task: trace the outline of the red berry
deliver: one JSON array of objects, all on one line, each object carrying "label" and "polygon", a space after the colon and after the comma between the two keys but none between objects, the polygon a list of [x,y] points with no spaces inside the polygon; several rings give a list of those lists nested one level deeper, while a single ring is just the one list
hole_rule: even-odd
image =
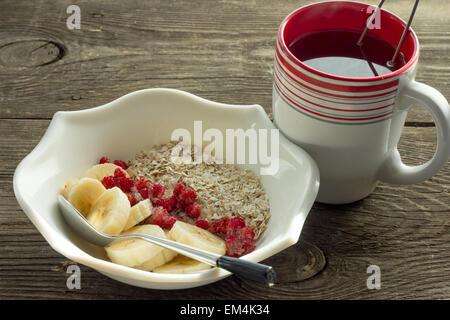
[{"label": "red berry", "polygon": [[154,199],[156,200],[152,200],[152,205],[155,207],[160,207],[158,206],[165,207],[165,200],[163,199]]},{"label": "red berry", "polygon": [[253,230],[251,228],[247,227],[243,227],[241,230],[242,235],[244,236],[247,241],[253,241],[255,234]]},{"label": "red berry", "polygon": [[100,158],[99,163],[100,164],[110,163],[111,162],[109,158],[108,160],[108,158],[104,156]]},{"label": "red berry", "polygon": [[217,231],[219,223],[218,221],[214,221],[210,223],[208,227],[208,231],[209,231],[214,234],[215,234],[219,233]]},{"label": "red berry", "polygon": [[170,215],[167,219],[166,217],[165,224],[164,228],[170,230],[173,226],[177,220],[177,219],[171,216]]},{"label": "red berry", "polygon": [[136,200],[131,193],[127,192],[126,194],[130,203],[130,206],[132,206],[136,204]]},{"label": "red berry", "polygon": [[226,247],[226,255],[234,257],[238,257],[248,253],[254,250],[255,246],[254,247],[253,240],[255,235],[252,229],[244,226],[245,227],[239,227],[235,229],[229,228],[225,239]]},{"label": "red berry", "polygon": [[194,219],[197,219],[200,215],[202,210],[200,205],[196,203],[194,203],[188,206],[187,206],[185,211],[188,216]]},{"label": "red berry", "polygon": [[206,220],[197,220],[195,223],[196,226],[201,228],[207,230],[209,226],[209,222]]},{"label": "red berry", "polygon": [[147,218],[146,223],[150,224],[154,224],[158,225],[162,227],[164,219],[164,217],[167,212],[164,208],[159,206],[160,207],[154,207],[152,213],[148,219]]},{"label": "red berry", "polygon": [[226,233],[227,231],[228,226],[230,221],[230,218],[225,216],[221,218],[219,226],[219,232],[222,233]]},{"label": "red berry", "polygon": [[163,205],[169,213],[174,212],[172,211],[176,208],[177,202],[176,198],[173,196],[169,198],[164,200],[164,205]]},{"label": "red berry", "polygon": [[154,184],[152,188],[152,197],[155,198],[160,198],[164,195],[165,189],[161,184]]},{"label": "red berry", "polygon": [[197,196],[196,192],[193,189],[189,188],[190,189],[187,189],[182,193],[181,197],[187,205],[192,204],[195,200]]},{"label": "red berry", "polygon": [[147,188],[143,188],[138,190],[140,194],[143,199],[148,199],[149,197],[149,190]]},{"label": "red berry", "polygon": [[124,177],[125,178],[119,178],[119,185],[120,189],[124,192],[130,192],[132,187],[134,186],[134,182],[132,179]]},{"label": "red berry", "polygon": [[168,213],[166,209],[161,206],[159,206],[154,208],[152,214],[146,221],[146,223],[155,224],[161,227],[162,228],[168,229],[170,230],[175,222],[177,221],[177,219],[173,217]]},{"label": "red berry", "polygon": [[174,189],[173,192],[173,197],[174,195],[177,199],[181,197],[181,194],[185,191],[185,187],[183,183],[177,183],[177,184]]},{"label": "red berry", "polygon": [[101,182],[106,189],[110,189],[116,186],[117,186],[116,181],[116,179],[112,176],[105,176],[101,181]]},{"label": "red berry", "polygon": [[226,234],[227,232],[228,226],[230,219],[231,218],[224,216],[226,217],[223,217],[218,221],[211,222],[211,223],[208,229],[211,232],[215,234],[219,233]]},{"label": "red berry", "polygon": [[135,186],[143,199],[145,199],[149,198],[149,191],[151,187],[151,183],[146,179],[141,177],[135,184]]},{"label": "red berry", "polygon": [[143,188],[150,189],[151,187],[151,183],[146,179],[141,177],[136,183],[135,185],[138,190],[143,189]]},{"label": "red berry", "polygon": [[236,245],[235,247],[235,242],[234,237],[230,235],[231,236],[227,236],[225,240],[226,247],[226,251],[225,255],[233,257],[238,257],[239,255],[239,249]]},{"label": "red berry", "polygon": [[[166,199],[158,198],[153,198],[152,200],[152,204],[155,206],[161,206],[165,208],[169,213],[173,211],[176,207],[177,205],[177,201],[175,197],[173,196],[171,197]],[[152,192],[155,192],[155,189],[152,189]],[[160,186],[162,187],[162,190],[164,190],[164,187]],[[153,185],[156,186],[156,185],[157,184]],[[164,193],[163,191],[162,194]]]},{"label": "red berry", "polygon": [[219,233],[217,231],[219,223],[218,221],[214,221],[209,224],[208,231],[209,231],[214,234],[215,234]]},{"label": "red berry", "polygon": [[125,171],[119,168],[116,168],[114,172],[114,177],[117,178],[126,178],[126,175]]},{"label": "red berry", "polygon": [[186,206],[186,204],[184,200],[183,199],[179,199],[177,202],[176,207],[181,210],[185,210]]},{"label": "red berry", "polygon": [[237,216],[232,218],[231,218],[228,225],[228,228],[235,229],[243,227],[245,227],[245,222],[241,217]]},{"label": "red berry", "polygon": [[125,170],[128,169],[128,166],[124,161],[120,160],[115,160],[114,163],[115,165],[119,166]]}]

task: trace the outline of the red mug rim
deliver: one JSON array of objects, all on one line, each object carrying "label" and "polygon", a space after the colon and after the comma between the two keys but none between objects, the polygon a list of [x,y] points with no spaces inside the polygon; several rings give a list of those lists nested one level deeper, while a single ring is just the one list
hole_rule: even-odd
[{"label": "red mug rim", "polygon": [[[291,53],[286,44],[284,34],[286,24],[300,12],[315,6],[328,3],[334,3],[342,5],[347,4],[366,6],[370,6],[370,4],[352,1],[333,1],[322,1],[300,7],[292,12],[284,18],[278,30],[278,37],[281,50],[286,54],[289,59],[302,68],[316,75],[326,78],[343,81],[361,81],[359,82],[370,81],[385,80],[399,75],[411,68],[418,59],[419,53],[419,44],[417,36],[412,28],[409,29],[413,40],[413,53],[405,65],[391,73],[384,75],[373,77],[365,77],[359,78],[339,76],[323,72],[313,68],[305,64]],[[388,11],[381,9],[384,13],[397,20],[405,26],[406,26],[406,22],[396,15]]]}]

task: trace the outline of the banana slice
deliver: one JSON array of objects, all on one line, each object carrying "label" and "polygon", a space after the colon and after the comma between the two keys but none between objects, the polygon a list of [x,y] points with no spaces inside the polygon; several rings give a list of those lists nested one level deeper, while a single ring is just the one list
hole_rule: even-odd
[{"label": "banana slice", "polygon": [[152,271],[156,268],[165,264],[166,262],[166,258],[163,253],[163,250],[167,250],[168,249],[164,249],[161,251],[153,257],[141,264],[137,266],[135,266],[135,268],[146,271]]},{"label": "banana slice", "polygon": [[[177,253],[171,250],[164,248],[162,248],[161,252],[156,255],[150,259],[146,261],[140,265],[135,267],[135,268],[146,271],[152,271],[156,268],[165,264],[173,259],[177,254]],[[163,238],[168,238],[167,236],[168,232],[164,230],[164,234]]]},{"label": "banana slice", "polygon": [[129,216],[126,224],[123,230],[127,230],[136,225],[142,221],[146,218],[151,215],[152,211],[152,204],[149,199],[145,199],[136,204],[132,207],[131,207]]},{"label": "banana slice", "polygon": [[[165,263],[169,262],[170,261],[178,255],[178,253],[174,251],[164,248],[162,252],[162,253],[165,257]],[[166,237],[167,238],[171,240],[175,241],[175,240],[171,238],[168,230],[164,230]]]},{"label": "banana slice", "polygon": [[170,238],[176,241],[201,249],[222,255],[224,255],[226,251],[225,241],[219,237],[213,234],[208,231],[193,225],[179,221],[177,221],[173,226],[169,232]]},{"label": "banana slice", "polygon": [[70,191],[67,198],[68,200],[82,215],[87,216],[91,208],[94,203],[106,190],[102,183],[97,180],[89,178],[82,178],[77,184],[70,187]]},{"label": "banana slice", "polygon": [[[108,256],[112,262],[131,267],[142,265],[144,262],[154,260],[154,267],[161,265],[165,263],[161,254],[163,248],[144,240],[137,238],[119,240],[115,241],[105,248]],[[165,238],[164,231],[159,226],[148,224],[131,228],[122,234],[139,233],[150,234],[154,236]]]},{"label": "banana slice", "polygon": [[68,200],[68,197],[70,192],[75,185],[78,184],[79,180],[80,179],[74,178],[70,178],[72,179],[67,180],[63,188],[60,193],[62,196]]},{"label": "banana slice", "polygon": [[109,176],[114,176],[114,171],[118,168],[119,168],[125,172],[127,177],[129,177],[128,173],[120,167],[112,163],[106,163],[102,164],[99,164],[95,165],[88,170],[85,174],[85,177],[87,177],[101,181],[104,177]]},{"label": "banana slice", "polygon": [[103,193],[93,204],[86,219],[98,230],[104,233],[112,235],[118,235],[124,228],[129,216],[130,208],[130,203],[127,196],[118,187],[114,187],[103,192]]},{"label": "banana slice", "polygon": [[199,271],[206,270],[211,268],[211,266],[202,262],[198,261],[182,255],[177,255],[172,261],[154,269],[153,272],[162,273],[181,274],[198,272]]}]

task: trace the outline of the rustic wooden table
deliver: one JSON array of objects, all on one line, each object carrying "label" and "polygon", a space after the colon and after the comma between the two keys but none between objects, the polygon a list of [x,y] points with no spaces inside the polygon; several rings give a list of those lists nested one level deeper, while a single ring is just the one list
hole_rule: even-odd
[{"label": "rustic wooden table", "polygon": [[[370,197],[354,204],[337,206],[315,204],[306,222],[298,244],[264,261],[277,269],[279,278],[277,285],[270,289],[232,276],[219,282],[199,288],[176,291],[162,291],[141,289],[114,281],[89,268],[81,266],[81,290],[69,290],[66,286],[66,266],[72,263],[51,249],[20,208],[14,196],[12,183],[14,170],[19,162],[39,142],[55,111],[84,109],[103,104],[132,91],[152,87],[167,87],[181,89],[212,100],[235,104],[258,103],[271,112],[272,67],[276,31],[281,21],[290,11],[311,1],[237,1],[175,0],[157,1],[76,1],[81,10],[81,30],[70,30],[66,27],[67,7],[73,2],[48,0],[32,1],[2,0],[0,4],[0,285],[0,298],[133,299],[379,299],[450,298],[450,199],[449,192],[450,170],[449,164],[433,178],[421,184],[402,186],[381,183]],[[429,0],[420,4],[413,25],[421,42],[421,56],[417,79],[434,87],[450,99],[450,15],[450,2],[445,0]],[[433,155],[435,143],[435,126],[424,109],[417,107],[409,113],[400,146],[404,161],[409,164],[423,163]],[[406,19],[412,7],[413,0],[386,1],[385,7]],[[381,289],[369,290],[366,285],[368,265],[379,265],[381,272]]]}]

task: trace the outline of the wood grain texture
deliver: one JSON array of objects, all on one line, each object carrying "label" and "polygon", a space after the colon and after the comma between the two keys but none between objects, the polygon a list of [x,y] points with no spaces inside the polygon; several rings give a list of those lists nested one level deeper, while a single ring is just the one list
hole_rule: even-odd
[{"label": "wood grain texture", "polygon": [[[259,1],[149,1],[135,0],[122,3],[108,1],[80,2],[82,26],[80,30],[69,30],[65,27],[67,2],[41,1],[31,8],[27,1],[3,1],[0,16],[0,118],[34,118],[49,119],[57,110],[77,110],[101,105],[134,90],[152,87],[169,87],[188,91],[206,98],[228,103],[243,104],[260,104],[269,111],[271,102],[273,55],[277,28],[284,17],[297,7],[310,1],[285,1],[281,4],[269,0]],[[450,10],[449,1],[433,0],[420,5],[413,26],[421,41],[421,56],[417,79],[434,87],[450,98],[448,51],[450,47],[450,32],[446,15]],[[410,0],[402,0],[386,4],[386,8],[406,19],[411,9]],[[408,122],[427,122],[431,120],[424,109],[418,109],[409,115]],[[35,50],[38,44],[45,44],[39,50]],[[11,54],[21,52],[19,57]]]},{"label": "wood grain texture", "polygon": [[[381,183],[370,197],[350,205],[336,206],[315,204],[307,220],[298,244],[266,260],[279,272],[279,281],[275,287],[268,289],[233,276],[219,282],[199,288],[175,291],[160,291],[137,288],[114,281],[82,265],[82,290],[68,290],[66,268],[72,263],[51,248],[20,209],[13,194],[12,179],[17,164],[40,141],[55,111],[84,109],[103,104],[135,90],[151,87],[169,87],[184,90],[215,101],[239,104],[260,104],[270,113],[273,53],[277,29],[281,21],[290,11],[311,1],[201,1],[78,1],[81,11],[81,30],[68,30],[65,26],[69,1],[40,0],[35,2],[4,0],[0,2],[0,163],[0,299],[28,298],[109,299],[381,299],[450,299],[450,232],[449,224],[450,202],[450,164],[425,183],[408,186],[398,186]],[[450,1],[430,0],[420,4],[413,25],[421,43],[421,56],[417,79],[434,87],[450,99],[449,75],[450,27]],[[434,152],[436,129],[424,108],[415,107],[410,111],[399,148],[405,162],[412,165],[426,162]],[[381,290],[367,290],[367,267],[373,263],[381,267]],[[412,7],[412,0],[386,2],[385,7],[406,19]]]}]

